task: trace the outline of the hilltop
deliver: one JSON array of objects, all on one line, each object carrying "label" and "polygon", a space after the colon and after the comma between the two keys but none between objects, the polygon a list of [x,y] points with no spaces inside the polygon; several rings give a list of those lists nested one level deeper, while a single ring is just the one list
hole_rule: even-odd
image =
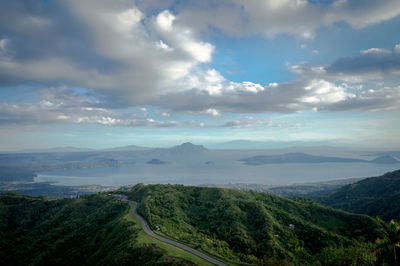
[{"label": "hilltop", "polygon": [[392,219],[400,219],[400,170],[389,172],[381,176],[368,178],[362,180],[353,184],[347,185],[327,195],[315,199],[322,203],[337,208],[352,212],[366,214],[374,217],[377,216],[387,220]]},{"label": "hilltop", "polygon": [[161,148],[153,149],[151,153],[158,154],[161,156],[171,156],[176,157],[174,156],[181,157],[191,156],[204,155],[207,151],[208,153],[208,149],[201,145],[196,145],[189,142],[187,142],[180,145],[174,146],[170,148]]},{"label": "hilltop", "polygon": [[357,256],[369,249],[362,241],[376,241],[378,225],[376,221],[367,216],[352,214],[322,206],[311,200],[303,199],[290,199],[265,193],[246,192],[232,189],[196,187],[177,185],[145,185],[140,184],[131,188],[127,193],[130,198],[140,202],[138,210],[147,220],[151,226],[160,226],[164,235],[190,245],[195,248],[234,264],[239,263],[263,264],[273,261],[279,264],[291,263],[300,264],[309,264],[318,260],[324,265],[325,255],[341,248],[351,250],[352,261],[357,261]]},{"label": "hilltop", "polygon": [[133,222],[124,218],[130,209],[127,203],[118,202],[115,198],[98,195],[87,195],[80,198],[70,199],[49,200],[39,197],[24,196],[13,193],[0,194],[0,265],[152,265],[156,264],[167,265],[184,265],[191,264],[186,261],[168,256],[163,251],[151,244],[137,244],[138,229]]}]

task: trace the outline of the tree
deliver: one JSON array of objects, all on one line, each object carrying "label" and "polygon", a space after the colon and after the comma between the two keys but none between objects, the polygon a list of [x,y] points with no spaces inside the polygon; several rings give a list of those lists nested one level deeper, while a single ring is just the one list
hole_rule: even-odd
[{"label": "tree", "polygon": [[375,217],[380,224],[382,228],[380,231],[381,237],[377,241],[377,250],[376,250],[379,261],[383,263],[388,263],[392,265],[399,265],[400,259],[400,223],[393,220],[387,223],[379,217]]}]

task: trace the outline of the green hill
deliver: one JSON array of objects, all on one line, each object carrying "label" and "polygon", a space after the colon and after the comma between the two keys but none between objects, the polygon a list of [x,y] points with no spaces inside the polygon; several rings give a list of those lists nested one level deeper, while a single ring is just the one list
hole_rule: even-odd
[{"label": "green hill", "polygon": [[[234,264],[285,264],[292,263],[306,265],[347,265],[353,263],[357,265],[370,265],[374,259],[372,249],[377,236],[377,230],[379,226],[375,220],[367,216],[352,214],[323,206],[311,200],[303,199],[289,199],[265,193],[256,193],[230,189],[195,187],[176,185],[147,185],[140,184],[135,186],[127,193],[130,198],[140,202],[138,210],[148,221],[152,227],[157,225],[161,227],[161,234],[175,239]],[[290,229],[290,224],[294,225],[294,230]]]},{"label": "green hill", "polygon": [[118,202],[115,198],[98,195],[89,195],[74,199],[47,200],[43,198],[24,196],[13,193],[0,194],[0,265],[152,265],[156,264],[167,265],[181,265],[187,262],[169,257],[161,250],[150,244],[137,244],[136,240],[139,230],[132,222],[123,218],[130,209],[129,204]]},{"label": "green hill", "polygon": [[396,219],[400,219],[400,170],[390,172],[378,177],[367,178],[355,183],[343,187],[325,196],[317,198],[318,201],[324,204],[337,208],[352,212],[366,214],[374,217],[379,216],[385,220]]}]

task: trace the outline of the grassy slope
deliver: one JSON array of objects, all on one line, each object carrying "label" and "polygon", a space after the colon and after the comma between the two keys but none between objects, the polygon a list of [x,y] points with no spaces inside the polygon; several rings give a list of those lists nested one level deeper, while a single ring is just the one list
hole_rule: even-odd
[{"label": "grassy slope", "polygon": [[348,185],[333,192],[325,196],[317,198],[318,201],[324,204],[337,208],[352,212],[366,214],[372,216],[379,216],[385,220],[394,219],[400,219],[400,170],[387,173],[382,176],[367,178],[353,184]]},{"label": "grassy slope", "polygon": [[132,222],[124,218],[129,210],[129,206],[114,199],[98,195],[90,195],[75,199],[49,200],[10,193],[0,195],[0,265],[152,265],[156,263],[175,265],[187,264],[186,261],[169,257],[162,250],[151,244],[138,244],[136,240],[138,236],[138,229]]},{"label": "grassy slope", "polygon": [[[138,211],[148,220],[151,225],[161,225],[163,233],[217,257],[222,257],[226,260],[238,263],[261,263],[271,257],[277,260],[300,263],[310,262],[316,259],[315,255],[324,251],[324,248],[359,245],[358,241],[375,240],[378,226],[374,220],[366,216],[356,215],[335,210],[304,199],[292,200],[268,194],[247,192],[236,190],[213,188],[188,187],[176,185],[137,185],[128,193],[131,198],[140,202]],[[293,232],[287,228],[290,223],[297,227]]]},{"label": "grassy slope", "polygon": [[132,215],[132,206],[130,212],[124,217],[126,220],[134,222],[137,226],[138,230],[138,234],[136,239],[137,243],[142,244],[152,244],[161,249],[165,251],[168,256],[183,259],[192,262],[197,265],[212,265],[212,264],[192,254],[181,249],[153,238],[147,235],[141,227],[140,229],[140,224],[139,220]]}]

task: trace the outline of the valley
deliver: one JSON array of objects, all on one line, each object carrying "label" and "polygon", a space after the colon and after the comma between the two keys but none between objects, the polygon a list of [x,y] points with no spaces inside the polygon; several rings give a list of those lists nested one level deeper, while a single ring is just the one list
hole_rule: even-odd
[{"label": "valley", "polygon": [[[93,215],[107,215],[110,211],[102,211],[101,205],[121,206],[118,216],[104,216],[101,223],[90,221],[88,227],[98,226],[100,231],[109,222],[113,224],[128,221],[133,224],[117,231],[133,228],[130,240],[120,247],[125,254],[121,264],[132,262],[131,254],[139,252],[146,261],[160,261],[173,265],[206,265],[215,258],[225,265],[332,265],[354,263],[373,266],[392,257],[383,257],[377,250],[376,242],[381,236],[382,224],[374,217],[379,216],[387,221],[400,217],[396,202],[400,200],[397,189],[400,178],[399,171],[389,172],[382,176],[377,176],[384,171],[398,169],[397,157],[389,155],[377,155],[364,159],[362,154],[323,156],[304,153],[288,153],[284,150],[211,150],[199,145],[185,143],[174,147],[128,151],[121,147],[114,151],[45,152],[30,154],[1,154],[3,174],[21,167],[35,176],[27,179],[15,172],[17,178],[3,179],[0,188],[3,210],[2,223],[7,229],[13,216],[7,216],[9,211],[23,211],[21,215],[33,220],[32,224],[21,224],[13,222],[17,228],[25,226],[41,226],[40,217],[57,216],[52,204],[65,204],[66,210],[74,212],[82,209],[70,208],[68,204],[90,204]],[[40,216],[30,216],[19,204],[35,209],[35,203],[48,205],[48,210],[39,207]],[[35,240],[40,236],[33,235],[26,240],[24,236],[4,235],[4,239],[16,237],[28,245],[51,239]],[[56,260],[66,255],[57,247],[47,255]],[[104,197],[110,193],[124,194],[128,199],[117,204],[114,197]],[[7,193],[8,191],[37,196],[45,196],[59,199],[50,201],[46,199]],[[77,225],[85,220],[84,213],[75,213],[76,219],[73,223]],[[27,251],[27,260],[35,260],[38,255]],[[14,255],[18,248],[17,244],[6,251]],[[65,238],[65,245],[73,245],[74,239]],[[90,261],[104,261],[101,257],[92,257]],[[96,241],[112,241],[106,236]],[[83,233],[71,227],[78,232],[72,234],[81,237]],[[66,224],[58,222],[58,226],[65,228]],[[108,259],[120,259],[115,254]],[[125,202],[129,202],[131,206],[122,207]],[[150,228],[160,228],[153,233]],[[52,170],[47,172],[40,172],[44,169]],[[136,206],[140,216],[136,216]],[[5,261],[12,259],[6,256]]]}]

